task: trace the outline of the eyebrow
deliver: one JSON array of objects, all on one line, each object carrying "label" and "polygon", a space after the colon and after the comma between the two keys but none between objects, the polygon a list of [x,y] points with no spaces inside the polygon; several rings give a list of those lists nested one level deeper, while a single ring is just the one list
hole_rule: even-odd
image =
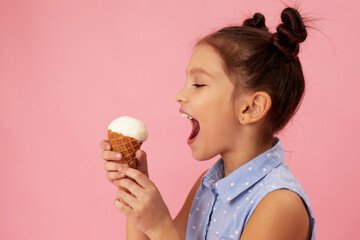
[{"label": "eyebrow", "polygon": [[[204,69],[202,68],[194,68],[192,69],[188,72],[192,75],[196,73],[201,73],[207,75],[212,78],[214,77]],[[187,74],[187,71],[184,72]]]}]

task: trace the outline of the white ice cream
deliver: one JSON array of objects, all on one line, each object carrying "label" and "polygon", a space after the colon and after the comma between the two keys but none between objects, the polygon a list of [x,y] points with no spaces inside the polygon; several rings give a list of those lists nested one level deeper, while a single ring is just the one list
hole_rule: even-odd
[{"label": "white ice cream", "polygon": [[137,119],[127,116],[123,116],[112,121],[108,128],[110,131],[115,132],[137,139],[139,142],[143,142],[147,139],[148,135],[147,129],[144,123]]}]

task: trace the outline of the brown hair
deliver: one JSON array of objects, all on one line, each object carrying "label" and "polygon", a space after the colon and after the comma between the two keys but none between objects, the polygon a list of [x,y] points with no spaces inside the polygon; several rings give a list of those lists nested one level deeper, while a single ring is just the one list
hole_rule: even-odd
[{"label": "brown hair", "polygon": [[260,13],[254,14],[253,18],[247,19],[243,22],[243,26],[232,26],[223,28],[201,39],[196,45],[205,43],[208,44],[218,51],[223,60],[224,68],[230,79],[234,80],[235,89],[233,97],[239,92],[248,90],[253,91],[266,91],[270,96],[272,101],[272,105],[266,117],[263,140],[266,141],[272,138],[273,134],[283,129],[296,112],[302,99],[304,91],[305,85],[301,64],[297,55],[299,52],[299,43],[303,42],[307,36],[307,32],[302,19],[298,11],[293,8],[287,8],[282,11],[281,16],[282,23],[277,28],[277,32],[273,34],[269,32],[265,24],[265,17]]}]

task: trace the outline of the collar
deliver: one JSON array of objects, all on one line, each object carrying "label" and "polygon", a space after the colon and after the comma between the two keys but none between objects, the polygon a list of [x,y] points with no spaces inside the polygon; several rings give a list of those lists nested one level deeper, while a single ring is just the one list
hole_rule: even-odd
[{"label": "collar", "polygon": [[222,159],[220,158],[206,174],[202,177],[202,186],[211,188],[216,190],[224,204],[227,203],[251,187],[275,168],[283,162],[285,154],[281,142],[278,138],[273,138],[273,147],[267,151],[259,155],[250,161],[240,167],[224,178],[224,164]]}]

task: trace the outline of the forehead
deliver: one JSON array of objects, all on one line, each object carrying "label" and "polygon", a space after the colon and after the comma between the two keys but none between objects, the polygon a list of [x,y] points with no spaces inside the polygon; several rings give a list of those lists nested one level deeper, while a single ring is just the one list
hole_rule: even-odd
[{"label": "forehead", "polygon": [[187,70],[188,74],[191,70],[191,69],[198,68],[202,68],[208,72],[213,75],[223,74],[224,72],[222,66],[222,59],[215,49],[209,45],[207,44],[199,44],[195,49],[190,59]]}]

